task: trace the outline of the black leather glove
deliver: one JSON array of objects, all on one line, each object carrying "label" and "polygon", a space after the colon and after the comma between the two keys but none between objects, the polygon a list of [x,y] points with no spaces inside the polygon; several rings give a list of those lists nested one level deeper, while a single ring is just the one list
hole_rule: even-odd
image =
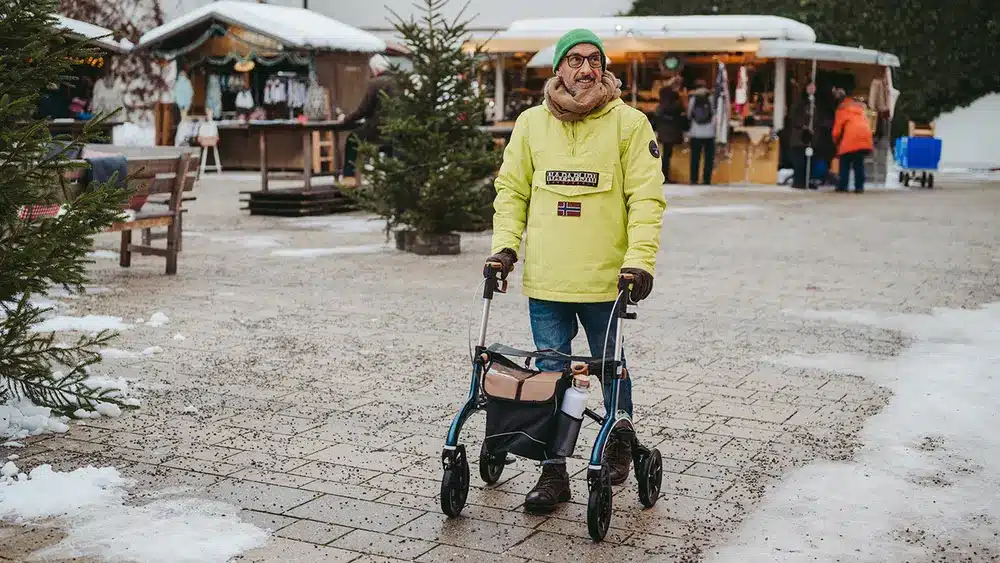
[{"label": "black leather glove", "polygon": [[631,274],[633,277],[632,284],[632,288],[629,294],[630,299],[634,302],[637,302],[648,297],[651,292],[653,285],[653,276],[644,270],[637,268],[621,268],[621,274]]},{"label": "black leather glove", "polygon": [[[517,256],[515,251],[509,248],[505,248],[488,258],[486,262],[496,262],[501,264],[501,279],[506,279],[508,275],[513,269],[514,263],[517,262]],[[492,276],[493,269],[489,265],[485,265],[483,272],[484,277],[488,278]]]}]

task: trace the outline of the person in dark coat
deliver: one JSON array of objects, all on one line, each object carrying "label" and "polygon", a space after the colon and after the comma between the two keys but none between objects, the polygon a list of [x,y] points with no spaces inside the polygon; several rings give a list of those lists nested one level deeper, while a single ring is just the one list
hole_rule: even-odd
[{"label": "person in dark coat", "polygon": [[661,161],[662,173],[666,183],[674,183],[670,178],[670,163],[673,147],[683,142],[683,133],[686,128],[684,122],[684,110],[678,90],[681,81],[676,77],[659,91],[659,103],[655,115],[655,131],[659,142],[662,146],[661,153]]},{"label": "person in dark coat", "polygon": [[[355,157],[359,140],[370,143],[380,143],[383,106],[382,94],[393,95],[396,88],[396,76],[391,72],[390,63],[382,55],[375,55],[369,62],[372,77],[368,84],[366,92],[357,108],[346,116],[342,116],[338,121],[347,124],[356,124],[363,119],[364,123],[349,137],[345,151],[345,163],[344,176],[353,176],[355,172]],[[379,150],[388,156],[392,156],[392,146],[382,145]]]}]

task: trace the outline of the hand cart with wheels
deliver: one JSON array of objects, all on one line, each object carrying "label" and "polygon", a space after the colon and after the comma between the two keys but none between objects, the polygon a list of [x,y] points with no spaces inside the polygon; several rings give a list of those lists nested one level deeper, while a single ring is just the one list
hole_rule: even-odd
[{"label": "hand cart with wheels", "polygon": [[[596,375],[603,384],[605,376],[612,378],[609,412],[602,416],[587,408],[583,414],[601,425],[590,456],[587,478],[589,492],[587,518],[590,537],[599,542],[607,535],[612,514],[612,494],[609,469],[605,460],[605,449],[612,431],[631,443],[634,468],[641,503],[647,508],[654,506],[659,497],[662,479],[662,460],[660,452],[639,443],[630,415],[617,408],[621,381],[629,376],[623,360],[623,321],[636,318],[636,313],[628,311],[631,276],[623,273],[618,281],[618,297],[608,323],[617,322],[614,358],[565,355],[554,350],[522,351],[501,344],[485,345],[491,302],[496,293],[506,293],[507,281],[499,279],[500,264],[489,263],[484,286],[482,312],[478,342],[472,355],[472,373],[468,399],[452,421],[442,453],[443,473],[440,499],[442,511],[450,517],[458,517],[466,504],[470,486],[470,466],[465,446],[459,442],[462,428],[470,416],[478,410],[486,410],[487,435],[479,455],[479,474],[486,485],[498,482],[511,454],[538,460],[546,459],[554,450],[568,457],[573,445],[557,444],[554,431],[562,395],[575,374]],[[570,365],[561,372],[542,372],[527,368],[532,358],[564,361]],[[511,358],[523,358],[523,366]]]},{"label": "hand cart with wheels", "polygon": [[911,181],[918,182],[921,187],[934,188],[934,174],[938,169],[942,147],[941,139],[930,137],[898,137],[894,149],[894,158],[900,170],[899,175],[899,181],[903,186],[908,187]]}]

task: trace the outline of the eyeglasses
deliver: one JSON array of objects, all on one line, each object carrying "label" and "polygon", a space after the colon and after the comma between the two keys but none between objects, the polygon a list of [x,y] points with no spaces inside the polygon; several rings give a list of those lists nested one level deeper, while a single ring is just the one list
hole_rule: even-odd
[{"label": "eyeglasses", "polygon": [[585,60],[587,61],[590,67],[595,68],[601,67],[603,62],[603,57],[599,51],[587,57],[584,57],[578,54],[571,54],[566,57],[567,62],[570,68],[580,68]]}]

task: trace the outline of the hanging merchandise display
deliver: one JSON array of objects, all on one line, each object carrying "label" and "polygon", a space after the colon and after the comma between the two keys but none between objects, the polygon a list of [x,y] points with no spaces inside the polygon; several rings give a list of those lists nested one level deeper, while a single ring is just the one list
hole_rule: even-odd
[{"label": "hanging merchandise display", "polygon": [[211,111],[213,116],[217,118],[222,115],[223,108],[221,78],[216,74],[211,74],[208,78],[208,83],[206,91],[206,99],[205,104],[207,110]]},{"label": "hanging merchandise display", "polygon": [[740,65],[735,95],[735,105],[734,109],[736,114],[743,115],[749,100],[748,89],[749,91],[749,84],[746,65]]},{"label": "hanging merchandise display", "polygon": [[728,144],[730,105],[730,100],[728,86],[728,74],[725,66],[723,62],[719,60],[714,93],[716,110],[716,121],[715,125],[716,129],[715,143],[724,145]]},{"label": "hanging merchandise display", "polygon": [[238,109],[247,111],[253,109],[255,105],[253,94],[250,89],[245,89],[236,96],[235,104]]},{"label": "hanging merchandise display", "polygon": [[179,73],[175,82],[173,91],[175,103],[182,112],[186,112],[191,107],[193,99],[194,92],[192,84],[186,72],[182,70]]},{"label": "hanging merchandise display", "polygon": [[314,81],[307,91],[305,104],[303,108],[305,115],[311,120],[321,120],[329,118],[330,93],[328,89],[317,84]]},{"label": "hanging merchandise display", "polygon": [[287,90],[285,81],[280,77],[276,75],[272,75],[266,81],[264,89],[264,98],[263,103],[266,105],[273,105],[287,101]]}]

